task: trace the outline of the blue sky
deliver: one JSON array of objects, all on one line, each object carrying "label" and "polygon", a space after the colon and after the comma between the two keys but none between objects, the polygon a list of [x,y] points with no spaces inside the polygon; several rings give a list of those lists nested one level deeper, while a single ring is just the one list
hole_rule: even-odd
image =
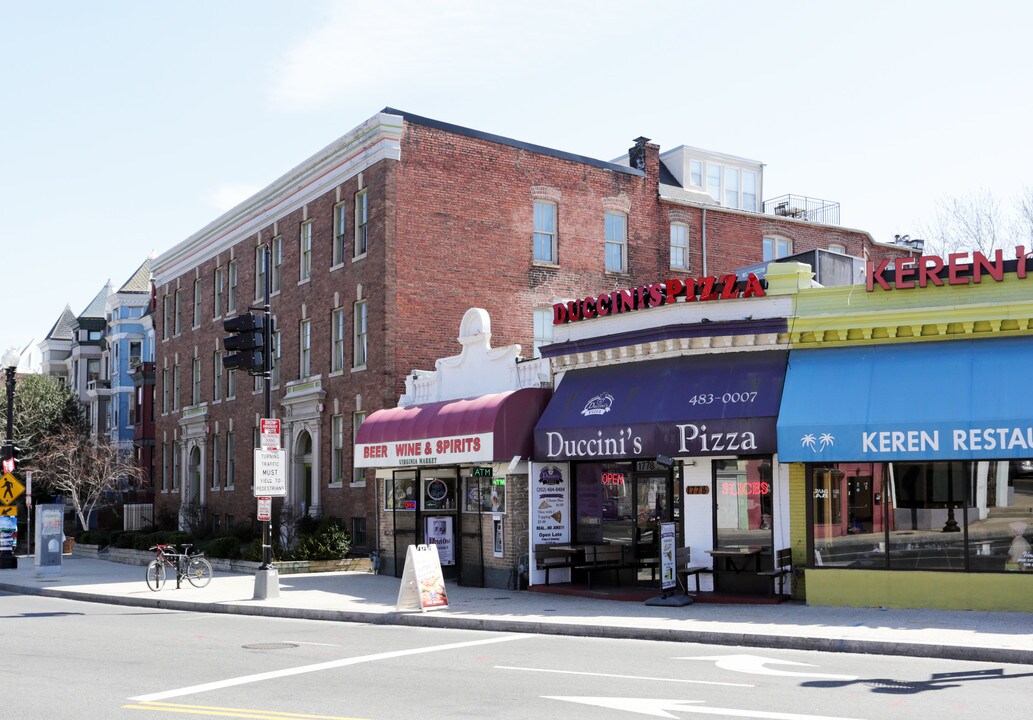
[{"label": "blue sky", "polygon": [[5,102],[0,124],[0,257],[4,304],[0,349],[42,339],[67,302],[78,314],[110,279],[120,286],[152,250],[165,251],[385,106],[596,158],[613,159],[642,134],[668,149],[684,143],[765,162],[765,197],[791,193],[839,201],[842,225],[867,230],[883,242],[931,220],[942,197],[989,190],[1006,203],[1033,183],[1026,178],[1033,70],[1027,48],[1033,4],[1022,2],[671,2],[431,0],[270,2],[263,0],[160,3],[58,0],[45,3],[0,2],[0,84]]}]

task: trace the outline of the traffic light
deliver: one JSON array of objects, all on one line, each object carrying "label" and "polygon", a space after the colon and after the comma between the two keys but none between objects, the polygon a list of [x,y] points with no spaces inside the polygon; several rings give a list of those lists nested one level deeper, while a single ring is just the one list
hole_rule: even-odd
[{"label": "traffic light", "polygon": [[267,318],[263,315],[256,315],[250,312],[223,320],[224,330],[235,334],[224,339],[223,343],[226,353],[222,359],[223,366],[228,369],[245,369],[251,374],[260,374],[266,370],[264,353],[267,328]]},{"label": "traffic light", "polygon": [[20,461],[19,457],[21,448],[13,443],[9,444],[5,443],[3,452],[4,456],[3,461],[3,473],[14,473],[17,469]]}]

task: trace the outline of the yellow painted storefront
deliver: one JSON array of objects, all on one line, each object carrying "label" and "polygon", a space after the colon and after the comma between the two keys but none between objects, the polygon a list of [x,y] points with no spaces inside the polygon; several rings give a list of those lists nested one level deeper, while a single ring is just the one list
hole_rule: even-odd
[{"label": "yellow painted storefront", "polygon": [[[1033,336],[1033,274],[1023,278],[1019,272],[1006,273],[1001,281],[984,276],[979,283],[867,291],[864,285],[826,288],[809,288],[809,268],[791,263],[768,266],[769,294],[793,295],[795,312],[789,323],[790,350],[918,343],[951,343],[960,340]],[[807,465],[801,462],[787,464],[790,490],[791,541],[794,564],[793,595],[815,605],[1020,611],[1033,612],[1033,572],[982,572],[816,567],[809,554]],[[1016,378],[1024,377],[1025,369],[1016,367]],[[988,380],[1003,382],[1002,377]]]}]

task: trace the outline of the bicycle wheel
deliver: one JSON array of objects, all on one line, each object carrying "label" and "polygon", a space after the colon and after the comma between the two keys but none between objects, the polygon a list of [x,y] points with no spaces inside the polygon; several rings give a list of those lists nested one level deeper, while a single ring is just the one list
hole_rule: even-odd
[{"label": "bicycle wheel", "polygon": [[209,561],[202,557],[195,557],[190,559],[187,569],[186,576],[188,580],[194,587],[201,588],[205,587],[211,581],[213,574],[213,569]]},{"label": "bicycle wheel", "polygon": [[146,569],[146,574],[145,578],[148,588],[153,591],[157,591],[162,588],[166,580],[166,569],[164,564],[156,560],[152,560],[148,565]]}]

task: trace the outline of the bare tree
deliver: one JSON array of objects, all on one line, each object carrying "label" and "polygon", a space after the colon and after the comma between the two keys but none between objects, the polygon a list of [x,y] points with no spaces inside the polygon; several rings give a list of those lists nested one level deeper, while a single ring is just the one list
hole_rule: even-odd
[{"label": "bare tree", "polygon": [[1024,245],[1029,253],[1033,248],[1033,188],[1026,187],[1017,199],[1015,204],[1016,216],[1013,225],[1013,233],[1016,240],[1016,245]]},{"label": "bare tree", "polygon": [[926,241],[925,252],[943,256],[956,252],[981,252],[985,254],[1008,245],[1010,233],[997,198],[987,190],[983,189],[965,196],[945,196],[938,201],[936,214],[931,226],[922,226],[921,231]]},{"label": "bare tree", "polygon": [[142,472],[129,455],[106,443],[95,444],[90,438],[74,428],[68,428],[46,438],[41,444],[35,460],[35,466],[40,479],[54,494],[64,496],[71,504],[83,528],[89,528],[89,522],[94,512],[110,503],[110,493],[124,483],[142,478]]}]

